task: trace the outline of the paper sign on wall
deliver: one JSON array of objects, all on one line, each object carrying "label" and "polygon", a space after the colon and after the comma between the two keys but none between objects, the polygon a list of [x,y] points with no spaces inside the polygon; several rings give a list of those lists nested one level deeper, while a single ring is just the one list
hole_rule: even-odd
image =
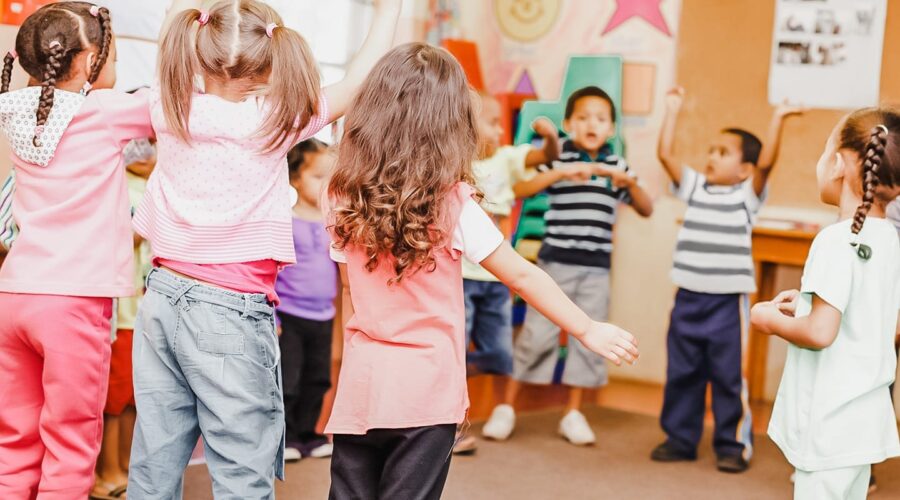
[{"label": "paper sign on wall", "polygon": [[770,103],[774,105],[786,101],[793,104],[816,108],[846,109],[877,105],[879,101],[881,65],[886,16],[886,0],[777,0],[768,92]]}]

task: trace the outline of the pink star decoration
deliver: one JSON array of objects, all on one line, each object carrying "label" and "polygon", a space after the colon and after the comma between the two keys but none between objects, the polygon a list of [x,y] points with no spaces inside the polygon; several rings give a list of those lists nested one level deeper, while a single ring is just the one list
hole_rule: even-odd
[{"label": "pink star decoration", "polygon": [[672,37],[671,33],[660,9],[660,5],[663,0],[616,0],[617,5],[616,10],[602,33],[604,35],[615,29],[628,20],[634,17],[638,17],[642,18],[651,25],[667,36]]}]

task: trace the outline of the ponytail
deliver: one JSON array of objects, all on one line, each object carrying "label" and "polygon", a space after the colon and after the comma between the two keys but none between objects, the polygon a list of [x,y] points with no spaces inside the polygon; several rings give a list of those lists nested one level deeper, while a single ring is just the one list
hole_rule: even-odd
[{"label": "ponytail", "polygon": [[271,70],[269,90],[266,99],[272,109],[262,126],[261,131],[264,137],[270,138],[266,148],[270,151],[279,149],[289,142],[294,143],[299,139],[301,133],[317,112],[320,99],[320,79],[312,53],[305,40],[294,30],[283,27],[272,28],[268,26],[267,31],[271,33]]},{"label": "ponytail", "polygon": [[33,139],[33,144],[36,148],[43,146],[40,139],[48,118],[54,104],[55,90],[58,76],[62,65],[60,61],[67,51],[59,41],[55,40],[49,43],[47,51],[48,56],[43,73],[43,78],[41,84],[42,89],[36,114],[36,126]]},{"label": "ponytail", "polygon": [[109,54],[112,41],[112,35],[111,20],[109,10],[103,6],[92,11],[92,16],[95,11],[100,25],[100,40],[97,57],[91,69],[91,72],[88,78],[88,83],[93,84],[98,78],[107,61]]},{"label": "ponytail", "polygon": [[159,71],[162,105],[167,125],[176,136],[185,142],[190,142],[189,123],[192,96],[194,89],[194,80],[198,68],[195,37],[197,24],[202,16],[201,10],[189,9],[180,13],[174,18],[162,40],[159,55]]}]

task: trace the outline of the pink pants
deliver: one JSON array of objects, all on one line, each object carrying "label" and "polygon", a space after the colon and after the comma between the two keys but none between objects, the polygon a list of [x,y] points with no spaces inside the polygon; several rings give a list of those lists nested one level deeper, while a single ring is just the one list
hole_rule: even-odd
[{"label": "pink pants", "polygon": [[107,390],[110,359],[110,325],[112,299],[97,298],[0,293],[0,430],[0,499],[74,499],[87,497],[93,485],[95,465],[102,437],[102,416]]}]

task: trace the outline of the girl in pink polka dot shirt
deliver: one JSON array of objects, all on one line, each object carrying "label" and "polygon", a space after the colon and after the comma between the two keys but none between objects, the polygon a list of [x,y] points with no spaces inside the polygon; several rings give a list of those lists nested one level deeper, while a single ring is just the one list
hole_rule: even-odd
[{"label": "girl in pink polka dot shirt", "polygon": [[134,218],[135,230],[150,242],[155,266],[147,280],[147,293],[135,325],[134,380],[138,415],[131,461],[128,494],[132,498],[178,498],[182,473],[200,434],[204,438],[206,458],[217,498],[273,498],[274,477],[283,478],[284,419],[279,352],[273,317],[278,299],[273,288],[278,270],[295,261],[291,212],[293,190],[288,182],[287,151],[342,115],[355,92],[377,60],[390,48],[403,0],[377,0],[370,34],[341,83],[322,89],[310,49],[298,33],[285,27],[275,10],[257,0],[204,2],[203,11],[198,0],[175,0],[163,32],[160,49],[159,83],[150,93],[150,113],[158,141],[158,164]]}]

